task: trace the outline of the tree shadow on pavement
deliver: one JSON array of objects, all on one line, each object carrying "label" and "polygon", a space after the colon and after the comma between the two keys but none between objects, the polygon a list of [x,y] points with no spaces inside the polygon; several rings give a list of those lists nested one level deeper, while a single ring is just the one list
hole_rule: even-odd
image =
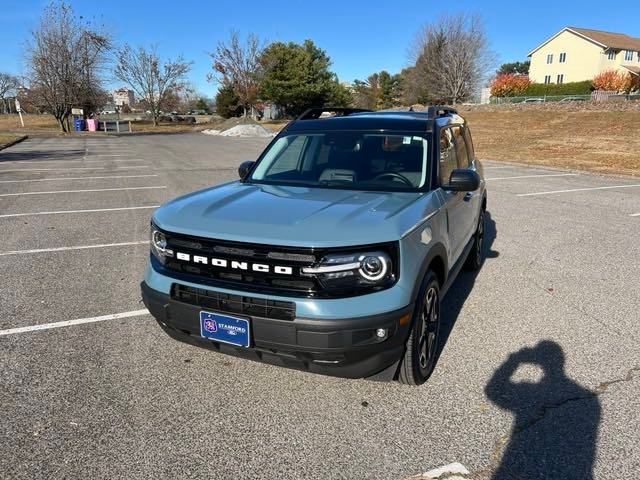
[{"label": "tree shadow on pavement", "polygon": [[0,163],[14,161],[36,163],[40,161],[62,161],[60,162],[68,161],[72,157],[77,157],[82,160],[82,156],[86,153],[84,149],[72,149],[63,149],[41,150],[37,149],[29,150],[21,150],[17,151],[7,150],[0,151]]},{"label": "tree shadow on pavement", "polygon": [[[592,470],[595,456],[598,427],[601,413],[600,403],[595,393],[585,388],[566,376],[564,369],[564,354],[560,345],[550,340],[543,340],[535,348],[524,348],[510,355],[494,374],[485,388],[486,396],[500,408],[511,411],[515,417],[511,435],[496,445],[497,450],[508,441],[500,463],[493,471],[492,480],[536,479],[588,480],[593,478]],[[525,381],[515,381],[513,377],[519,367],[526,364],[540,367],[543,373],[541,380],[537,382]],[[499,451],[494,451],[494,456],[498,455]]]}]

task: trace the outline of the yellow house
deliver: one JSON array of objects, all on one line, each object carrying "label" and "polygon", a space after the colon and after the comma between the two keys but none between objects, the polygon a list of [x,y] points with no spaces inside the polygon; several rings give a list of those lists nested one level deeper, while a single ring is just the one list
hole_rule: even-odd
[{"label": "yellow house", "polygon": [[613,69],[640,75],[640,39],[623,34],[573,27],[566,27],[532,50],[528,55],[531,61],[529,76],[533,83],[563,83],[590,80],[600,72]]}]

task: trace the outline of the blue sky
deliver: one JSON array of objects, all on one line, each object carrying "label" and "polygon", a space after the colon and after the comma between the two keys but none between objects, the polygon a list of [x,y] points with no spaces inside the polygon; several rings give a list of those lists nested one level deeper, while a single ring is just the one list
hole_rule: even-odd
[{"label": "blue sky", "polygon": [[[139,45],[156,44],[161,55],[171,57],[181,54],[194,63],[190,79],[200,92],[212,97],[217,87],[205,80],[211,66],[207,52],[214,49],[218,41],[226,38],[232,29],[244,34],[252,32],[269,41],[301,41],[310,37],[331,56],[334,70],[342,81],[351,81],[383,69],[395,73],[408,64],[408,47],[422,25],[435,19],[442,14],[462,11],[479,13],[483,17],[492,48],[501,62],[525,59],[527,52],[553,33],[568,25],[622,32],[640,38],[640,1],[626,0],[608,6],[600,1],[576,0],[526,2],[494,0],[477,1],[461,0],[446,2],[404,0],[397,2],[372,0],[362,1],[238,0],[234,1],[156,0],[70,0],[74,10],[85,17],[102,21],[112,32],[116,41]],[[0,0],[0,70],[20,74],[24,72],[24,45],[38,20],[47,0]]]}]

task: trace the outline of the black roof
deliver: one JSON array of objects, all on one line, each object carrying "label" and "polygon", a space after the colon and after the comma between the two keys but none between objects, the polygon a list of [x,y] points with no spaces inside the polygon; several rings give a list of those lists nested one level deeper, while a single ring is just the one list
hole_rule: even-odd
[{"label": "black roof", "polygon": [[[330,108],[322,109],[310,109],[295,120],[289,123],[285,129],[289,132],[301,131],[374,130],[424,132],[433,130],[434,121],[441,119],[456,117],[459,121],[463,121],[452,107],[430,107],[425,111],[370,111],[358,109],[334,109]],[[324,117],[322,116],[323,112],[330,112],[335,115]]]}]

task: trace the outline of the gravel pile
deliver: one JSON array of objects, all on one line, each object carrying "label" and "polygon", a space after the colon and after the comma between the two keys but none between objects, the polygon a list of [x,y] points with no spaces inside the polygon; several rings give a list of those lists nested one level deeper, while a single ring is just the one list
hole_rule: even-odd
[{"label": "gravel pile", "polygon": [[210,135],[230,136],[235,137],[269,137],[274,136],[272,132],[262,126],[257,122],[249,117],[241,117],[237,118],[230,118],[221,123],[217,129],[208,129],[201,132]]},{"label": "gravel pile", "polygon": [[222,136],[247,137],[270,137],[274,134],[260,125],[237,125],[237,126],[222,131],[218,134]]}]

